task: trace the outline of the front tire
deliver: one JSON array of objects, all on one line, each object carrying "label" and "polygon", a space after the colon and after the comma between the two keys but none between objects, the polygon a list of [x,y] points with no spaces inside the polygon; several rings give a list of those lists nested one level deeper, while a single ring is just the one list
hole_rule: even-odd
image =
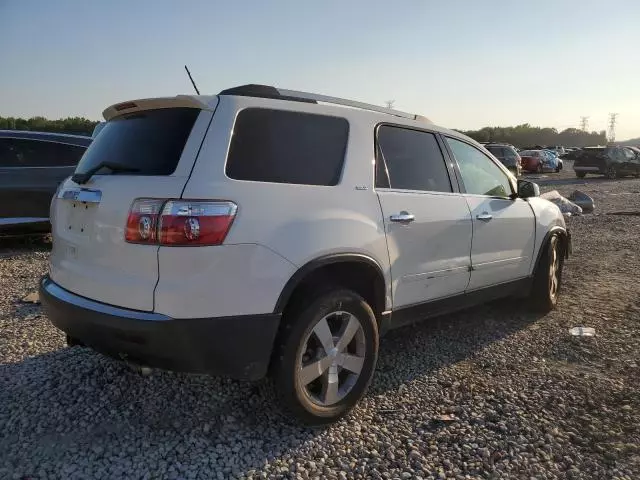
[{"label": "front tire", "polygon": [[349,412],[364,395],[373,376],[377,359],[379,339],[377,323],[374,312],[364,299],[353,291],[342,289],[337,289],[320,296],[310,303],[287,313],[284,330],[277,347],[279,351],[274,364],[276,390],[283,407],[297,419],[307,425],[324,425],[335,421]]},{"label": "front tire", "polygon": [[576,177],[579,178],[585,178],[586,174],[585,172],[576,172]]},{"label": "front tire", "polygon": [[534,276],[530,299],[532,308],[537,311],[546,313],[552,310],[556,307],[562,279],[563,259],[563,249],[560,237],[556,234],[553,234],[546,245],[542,254]]},{"label": "front tire", "polygon": [[542,163],[538,163],[537,167],[536,168],[536,172],[540,174],[543,173],[543,167]]}]

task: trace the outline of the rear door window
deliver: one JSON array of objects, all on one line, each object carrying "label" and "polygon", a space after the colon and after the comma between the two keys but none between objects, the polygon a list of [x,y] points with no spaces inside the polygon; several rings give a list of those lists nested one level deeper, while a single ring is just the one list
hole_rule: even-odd
[{"label": "rear door window", "polygon": [[45,167],[72,166],[76,165],[82,156],[86,149],[84,147],[62,143],[39,140],[19,139],[11,139],[9,138],[0,140],[0,166],[5,167]]},{"label": "rear door window", "polygon": [[443,154],[434,134],[427,132],[399,127],[384,125],[379,127],[377,135],[378,151],[376,174],[376,187],[409,190],[444,192],[452,192],[452,187]]},{"label": "rear door window", "polygon": [[[201,110],[190,108],[166,108],[132,113],[107,122],[92,143],[76,169],[76,173],[85,173],[103,162],[111,162],[129,167],[132,171],[122,172],[128,175],[171,175],[175,170],[192,128]],[[95,173],[119,173],[106,169]]]},{"label": "rear door window", "polygon": [[504,151],[505,150],[501,147],[489,147],[488,150],[491,153],[497,158],[500,158],[505,156]]},{"label": "rear door window", "polygon": [[293,184],[331,186],[337,185],[341,176],[349,133],[349,122],[344,118],[290,111],[254,108],[249,108],[239,112],[235,125],[226,166],[227,177],[237,180]]}]

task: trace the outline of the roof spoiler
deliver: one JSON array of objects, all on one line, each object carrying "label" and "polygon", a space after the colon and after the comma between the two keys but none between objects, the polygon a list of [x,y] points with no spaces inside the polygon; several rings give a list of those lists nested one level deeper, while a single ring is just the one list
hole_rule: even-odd
[{"label": "roof spoiler", "polygon": [[118,116],[147,110],[169,108],[195,108],[203,110],[211,110],[211,107],[205,102],[194,96],[184,95],[179,95],[174,97],[165,97],[134,100],[112,105],[103,111],[103,117],[108,121]]}]

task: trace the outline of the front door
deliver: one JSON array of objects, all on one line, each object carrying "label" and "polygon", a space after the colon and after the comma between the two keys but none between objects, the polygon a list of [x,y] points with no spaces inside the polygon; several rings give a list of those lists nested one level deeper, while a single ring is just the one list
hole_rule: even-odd
[{"label": "front door", "polygon": [[465,199],[453,189],[449,171],[436,136],[431,132],[384,125],[379,127],[377,133],[376,188],[383,214],[391,268],[393,301],[394,309],[422,303],[439,298],[463,293],[469,281],[472,224],[469,210]]},{"label": "front door", "polygon": [[513,198],[513,185],[507,173],[474,145],[447,136],[446,140],[458,164],[465,190],[464,197],[470,209],[473,225],[471,256],[472,270],[467,291],[495,285],[526,277],[529,275],[534,250],[535,234],[535,217],[531,208],[527,201],[519,198]]}]

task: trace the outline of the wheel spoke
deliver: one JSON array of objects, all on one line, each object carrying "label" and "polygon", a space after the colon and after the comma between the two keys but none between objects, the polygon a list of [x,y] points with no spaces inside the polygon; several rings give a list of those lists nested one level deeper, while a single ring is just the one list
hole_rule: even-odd
[{"label": "wheel spoke", "polygon": [[336,403],[339,399],[339,378],[337,372],[332,367],[325,376],[322,393],[323,401],[326,405],[330,405]]},{"label": "wheel spoke", "polygon": [[333,336],[330,329],[328,324],[326,318],[324,318],[318,322],[314,328],[313,331],[320,342],[323,346],[324,349],[327,354],[334,348]]},{"label": "wheel spoke", "polygon": [[361,372],[364,362],[364,358],[349,354],[342,354],[340,361],[340,365],[345,369],[353,373],[359,374]]},{"label": "wheel spoke", "polygon": [[302,368],[299,374],[299,378],[302,385],[307,385],[320,376],[331,366],[332,361],[331,357],[327,356],[306,366]]},{"label": "wheel spoke", "polygon": [[355,335],[361,327],[360,323],[353,315],[349,314],[349,318],[347,323],[343,330],[339,339],[336,345],[337,351],[341,352],[347,347]]}]

